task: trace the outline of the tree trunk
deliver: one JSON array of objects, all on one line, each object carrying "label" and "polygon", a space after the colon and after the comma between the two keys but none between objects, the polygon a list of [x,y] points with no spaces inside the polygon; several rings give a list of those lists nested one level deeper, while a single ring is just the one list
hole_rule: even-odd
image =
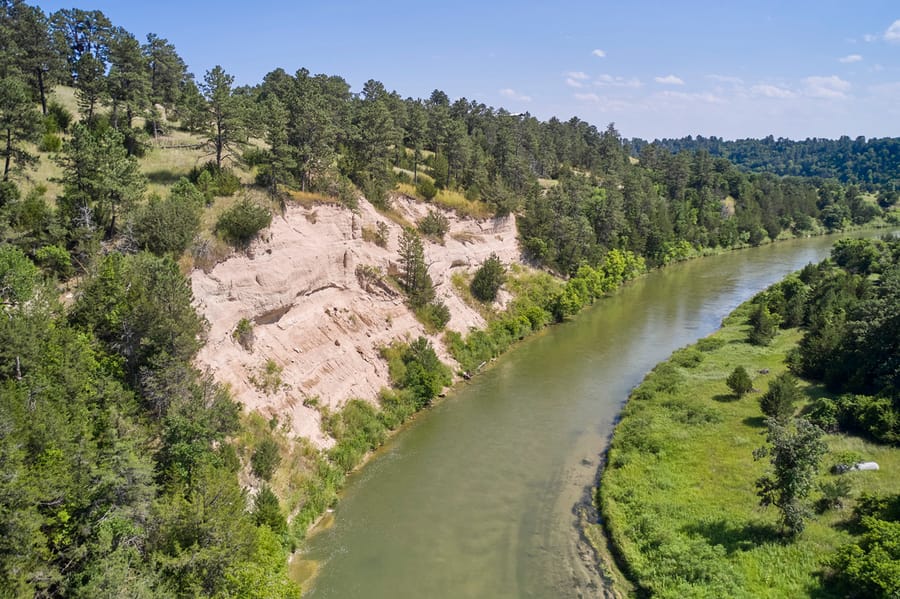
[{"label": "tree trunk", "polygon": [[7,128],[6,145],[6,149],[5,166],[3,176],[3,182],[8,181],[8,174],[10,169],[12,149],[11,136],[11,128]]},{"label": "tree trunk", "polygon": [[37,70],[37,76],[40,98],[42,109],[42,113],[45,117],[47,114],[47,109],[46,92],[44,82],[43,71],[39,67]]}]

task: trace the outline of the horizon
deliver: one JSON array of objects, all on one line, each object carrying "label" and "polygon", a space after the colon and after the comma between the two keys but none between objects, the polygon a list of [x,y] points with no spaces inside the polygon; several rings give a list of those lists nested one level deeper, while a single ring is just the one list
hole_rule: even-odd
[{"label": "horizon", "polygon": [[[571,1],[550,8],[538,2],[476,4],[465,0],[449,6],[424,6],[405,1],[377,5],[358,1],[305,6],[273,0],[262,0],[254,11],[233,0],[212,3],[124,3],[113,0],[99,0],[75,6],[87,10],[100,10],[143,42],[151,31],[173,43],[198,80],[217,63],[235,77],[237,85],[255,85],[277,67],[294,74],[299,68],[344,78],[357,93],[367,79],[376,79],[403,97],[426,98],[437,88],[453,99],[465,98],[516,113],[526,112],[542,120],[579,118],[601,129],[613,122],[623,138],[657,139],[690,137],[820,139],[898,137],[900,130],[900,7],[886,0],[867,2],[863,12],[844,2],[803,0],[786,5],[770,0],[748,5],[728,6],[696,0],[676,6],[650,0],[623,6],[610,2]],[[49,14],[74,3],[54,1],[32,2]]]}]

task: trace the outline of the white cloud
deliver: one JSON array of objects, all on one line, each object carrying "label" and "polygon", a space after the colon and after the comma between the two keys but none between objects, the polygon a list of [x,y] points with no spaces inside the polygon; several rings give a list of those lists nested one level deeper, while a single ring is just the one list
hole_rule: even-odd
[{"label": "white cloud", "polygon": [[597,57],[602,58],[606,57],[606,53],[604,50],[600,49],[594,49],[591,54]]},{"label": "white cloud", "polygon": [[655,77],[654,80],[658,83],[666,85],[684,85],[684,81],[680,78],[672,74],[662,77]]},{"label": "white cloud", "polygon": [[580,71],[573,71],[566,73],[567,77],[578,80],[586,80],[590,78],[588,74]]},{"label": "white cloud", "polygon": [[600,103],[600,98],[597,94],[591,93],[577,93],[573,96],[578,100],[587,102]]},{"label": "white cloud", "polygon": [[750,90],[753,94],[770,98],[785,99],[796,97],[796,93],[788,89],[774,85],[768,84],[760,84],[758,85],[754,85]]},{"label": "white cloud", "polygon": [[870,43],[878,40],[878,36],[871,34],[864,34],[863,36],[863,40],[868,43]]},{"label": "white cloud", "polygon": [[499,91],[500,95],[510,99],[522,102],[529,102],[533,99],[530,96],[520,93],[513,89],[509,88],[505,88],[500,90]]},{"label": "white cloud", "polygon": [[642,84],[640,80],[636,78],[626,78],[618,76],[614,76],[607,74],[602,74],[597,76],[594,82],[594,86],[603,87],[607,86],[614,87],[619,87],[634,88],[641,87]]},{"label": "white cloud", "polygon": [[846,93],[851,89],[851,84],[834,75],[826,77],[824,76],[814,76],[808,77],[803,80],[805,85],[804,93],[811,97],[829,99],[841,99],[846,98]]},{"label": "white cloud", "polygon": [[893,22],[884,33],[884,40],[893,43],[900,43],[900,19]]},{"label": "white cloud", "polygon": [[851,54],[846,56],[839,59],[839,63],[847,64],[859,62],[863,60],[863,57],[859,54]]},{"label": "white cloud", "polygon": [[565,81],[568,86],[575,88],[581,88],[585,85],[582,81],[575,79],[571,77],[567,77]]},{"label": "white cloud", "polygon": [[681,101],[687,101],[692,103],[701,102],[712,104],[724,104],[725,100],[721,97],[708,92],[694,93],[688,93],[668,90],[657,94],[661,98],[678,100]]}]

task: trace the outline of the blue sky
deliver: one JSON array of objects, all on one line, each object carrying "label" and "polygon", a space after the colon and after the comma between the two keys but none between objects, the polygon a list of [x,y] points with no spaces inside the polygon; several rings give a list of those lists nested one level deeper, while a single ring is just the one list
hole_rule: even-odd
[{"label": "blue sky", "polygon": [[295,1],[93,0],[36,2],[47,12],[74,6],[99,10],[143,40],[150,31],[172,41],[197,77],[219,63],[241,83],[254,84],[277,66],[291,73],[299,68],[344,77],[357,92],[370,77],[405,96],[426,97],[437,87],[454,99],[464,97],[516,112],[527,111],[542,119],[579,117],[602,128],[612,121],[623,136],[648,138],[714,134],[728,139],[772,135],[777,137],[900,136],[900,3],[896,0],[682,0],[637,0],[529,2],[455,0],[451,2],[407,1]]}]

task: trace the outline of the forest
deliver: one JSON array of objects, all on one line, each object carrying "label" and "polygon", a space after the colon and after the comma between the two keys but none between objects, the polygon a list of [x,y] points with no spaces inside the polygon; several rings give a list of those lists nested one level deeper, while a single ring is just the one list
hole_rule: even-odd
[{"label": "forest", "polygon": [[[274,69],[256,84],[239,86],[221,65],[196,78],[171,42],[152,32],[142,41],[95,10],[67,9],[50,14],[21,0],[0,3],[0,155],[0,307],[0,597],[189,597],[298,597],[299,589],[288,577],[286,559],[313,520],[333,502],[344,475],[412,413],[428,405],[451,376],[424,338],[384,349],[395,388],[383,391],[380,410],[360,401],[324,420],[337,445],[329,452],[296,451],[314,473],[303,485],[301,505],[290,514],[267,483],[278,451],[269,438],[248,448],[236,444],[253,426],[226,389],[192,365],[208,325],[195,311],[185,269],[246,248],[286,204],[305,194],[354,209],[361,196],[389,212],[392,194],[401,193],[473,216],[518,215],[520,246],[539,272],[523,288],[511,314],[479,337],[449,336],[448,344],[460,363],[470,369],[549,321],[561,320],[645,269],[716,251],[873,223],[896,222],[895,195],[873,194],[870,185],[892,178],[892,144],[863,144],[876,175],[853,178],[838,172],[748,172],[736,157],[717,155],[711,147],[671,148],[625,141],[612,124],[602,130],[578,118],[541,120],[435,90],[428,98],[406,98],[371,79],[356,93],[341,76]],[[858,363],[856,392],[875,394],[834,409],[836,420],[889,440],[897,432],[867,416],[881,400],[867,365]],[[184,177],[139,168],[155,155],[176,156],[186,146],[207,157]],[[430,305],[429,282],[408,267],[405,288],[417,308]],[[809,372],[838,381],[848,367],[825,358],[802,363]],[[503,267],[494,263],[474,289],[488,299],[502,282]],[[823,346],[845,331],[828,318],[812,345]],[[227,210],[213,213],[216,199],[251,189]],[[860,298],[862,315],[886,298]],[[252,489],[239,481],[249,469],[255,478]],[[862,317],[841,324],[852,331]]]}]

